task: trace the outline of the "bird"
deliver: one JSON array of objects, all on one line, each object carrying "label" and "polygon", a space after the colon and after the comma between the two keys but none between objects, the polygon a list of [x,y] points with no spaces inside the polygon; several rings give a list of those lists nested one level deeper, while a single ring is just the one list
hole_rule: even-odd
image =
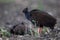
[{"label": "bird", "polygon": [[14,25],[12,29],[10,31],[11,34],[20,35],[24,35],[25,33],[25,28],[24,23],[21,23]]},{"label": "bird", "polygon": [[[56,21],[58,20],[55,18],[53,16],[44,11],[38,9],[33,9],[34,10],[28,11],[28,7],[24,8],[22,12],[25,14],[25,16],[28,20],[30,20],[33,24],[36,23],[37,26],[38,28],[38,32],[41,33],[42,30],[45,25],[45,27],[49,27],[50,29],[53,30],[56,23],[57,23]],[[34,20],[34,21],[31,20]],[[34,21],[36,21],[34,22]]]},{"label": "bird", "polygon": [[29,29],[26,25],[25,27],[26,24],[23,22],[13,25],[11,29],[10,28],[10,33],[14,35],[25,35],[26,34],[31,35],[30,28]]}]

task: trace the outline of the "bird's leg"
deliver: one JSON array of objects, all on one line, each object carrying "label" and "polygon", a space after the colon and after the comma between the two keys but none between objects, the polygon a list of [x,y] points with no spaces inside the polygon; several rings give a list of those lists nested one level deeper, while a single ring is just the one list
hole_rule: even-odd
[{"label": "bird's leg", "polygon": [[38,30],[38,31],[39,36],[42,32],[42,27],[39,27]]}]

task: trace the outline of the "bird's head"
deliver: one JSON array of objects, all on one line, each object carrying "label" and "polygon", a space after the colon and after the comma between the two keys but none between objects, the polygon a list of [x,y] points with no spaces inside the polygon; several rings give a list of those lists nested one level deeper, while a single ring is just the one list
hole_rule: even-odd
[{"label": "bird's head", "polygon": [[23,13],[28,13],[28,8],[24,8],[23,11]]},{"label": "bird's head", "polygon": [[24,13],[26,18],[29,20],[30,18],[30,12],[29,12],[27,7],[25,8],[24,8],[22,12]]}]

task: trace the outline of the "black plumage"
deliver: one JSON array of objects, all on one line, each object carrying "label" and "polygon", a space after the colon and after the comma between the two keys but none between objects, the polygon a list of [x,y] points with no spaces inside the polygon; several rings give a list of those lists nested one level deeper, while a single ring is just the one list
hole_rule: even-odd
[{"label": "black plumage", "polygon": [[56,18],[54,18],[54,17],[50,15],[46,12],[36,9],[31,10],[29,13],[28,8],[25,8],[23,11],[24,15],[25,13],[26,18],[32,22],[32,20],[35,20],[37,25],[38,26],[43,28],[43,26],[49,27],[49,28],[53,30],[56,23]]},{"label": "black plumage", "polygon": [[23,23],[22,24],[18,24],[14,25],[12,29],[11,28],[10,33],[17,35],[24,35],[25,33],[25,27]]}]

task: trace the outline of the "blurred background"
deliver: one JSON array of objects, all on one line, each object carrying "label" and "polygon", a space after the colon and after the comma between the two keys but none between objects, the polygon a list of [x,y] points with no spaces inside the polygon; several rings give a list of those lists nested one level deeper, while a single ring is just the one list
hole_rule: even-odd
[{"label": "blurred background", "polygon": [[[11,27],[9,28],[13,27],[11,26],[12,25],[14,25],[24,21],[27,22],[27,18],[26,20],[24,13],[21,11],[25,8],[28,7],[29,11],[33,9],[39,9],[47,12],[51,15],[57,19],[57,24],[56,25],[57,29],[60,29],[60,0],[0,0],[0,27],[7,27],[5,28]],[[7,23],[7,22],[11,24],[11,25],[10,25],[5,24]]]},{"label": "blurred background", "polygon": [[5,26],[6,21],[7,22],[10,22],[11,24],[15,24],[19,22],[20,21],[24,20],[25,18],[24,14],[22,12],[23,9],[27,7],[29,8],[29,10],[35,9],[39,9],[47,12],[52,15],[54,16],[52,17],[56,17],[58,21],[57,20],[58,24],[57,25],[59,28],[60,24],[59,26],[60,20],[59,22],[60,18],[60,10],[59,12],[60,4],[59,6],[60,2],[59,0],[0,0],[0,26]]},{"label": "blurred background", "polygon": [[60,1],[58,0],[0,0],[0,26],[2,27],[6,25],[5,23],[8,22],[12,23],[10,24],[15,24],[19,22],[24,21],[26,19],[23,13],[22,12],[23,9],[27,7],[30,9],[28,10],[37,9],[44,10],[45,11],[52,15],[53,15],[53,17],[57,18],[57,27],[60,28]]}]

